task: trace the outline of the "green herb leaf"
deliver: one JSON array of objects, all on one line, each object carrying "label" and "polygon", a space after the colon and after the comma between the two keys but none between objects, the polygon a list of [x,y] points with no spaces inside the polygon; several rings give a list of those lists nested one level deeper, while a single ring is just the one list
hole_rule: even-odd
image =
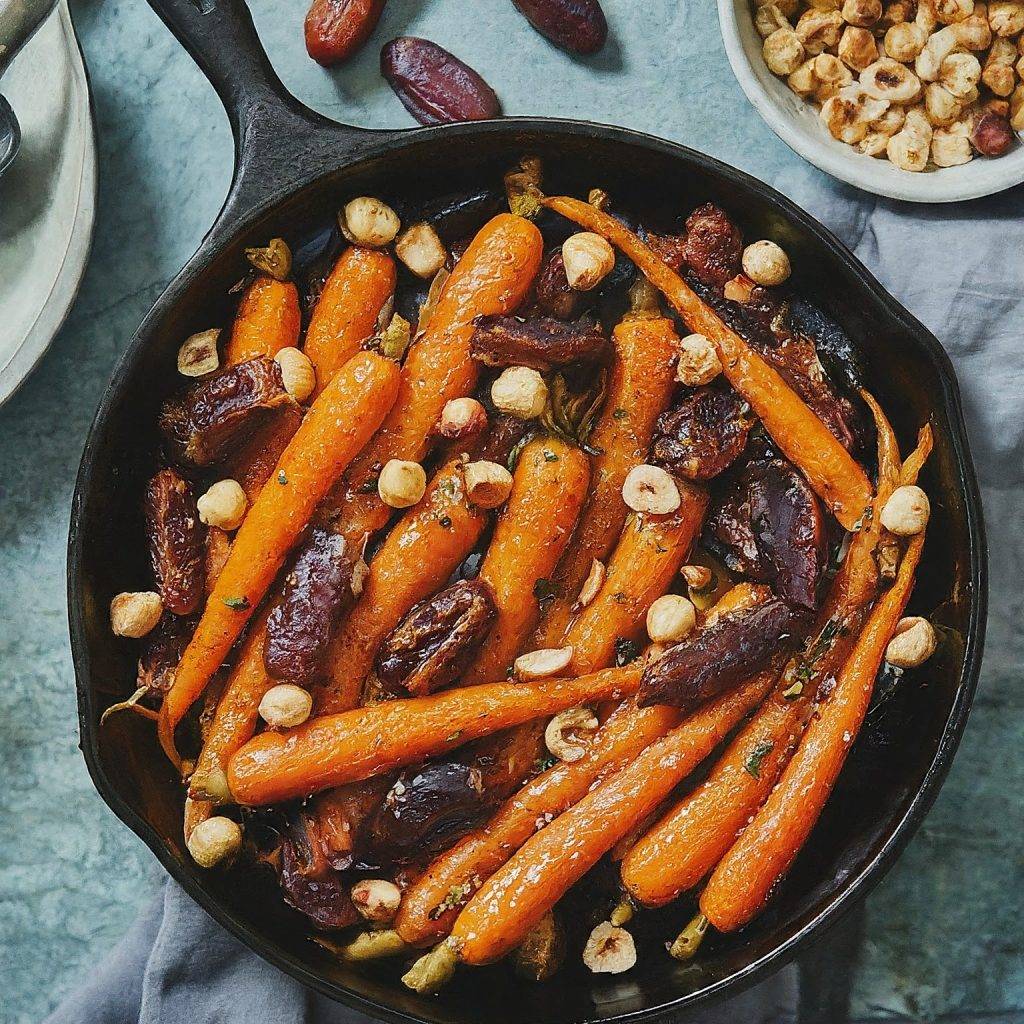
[{"label": "green herb leaf", "polygon": [[227,597],[223,599],[223,603],[228,607],[236,611],[246,610],[250,608],[250,602],[245,595],[240,597]]},{"label": "green herb leaf", "polygon": [[764,758],[774,749],[774,744],[770,741],[761,741],[754,748],[744,765],[744,770],[755,779],[760,779],[760,771]]},{"label": "green herb leaf", "polygon": [[641,646],[639,642],[625,638],[620,637],[615,640],[615,663],[617,667],[622,667],[634,661],[641,654]]},{"label": "green herb leaf", "polygon": [[553,452],[547,449],[544,449],[544,458],[546,462],[552,462],[559,461],[559,456]]},{"label": "green herb leaf", "polygon": [[620,420],[626,418],[629,414],[627,409],[619,407],[615,409],[612,414],[613,418],[616,420]]},{"label": "green herb leaf", "polygon": [[277,477],[277,481],[279,485],[287,485],[288,479],[285,471],[283,469],[278,471]]}]

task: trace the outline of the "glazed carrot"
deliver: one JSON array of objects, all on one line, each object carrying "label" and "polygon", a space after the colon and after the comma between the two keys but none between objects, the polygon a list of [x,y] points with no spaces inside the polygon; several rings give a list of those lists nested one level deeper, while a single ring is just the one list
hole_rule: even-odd
[{"label": "glazed carrot", "polygon": [[468,503],[461,461],[453,460],[433,477],[422,499],[399,520],[372,559],[361,597],[332,643],[327,659],[328,679],[316,694],[317,713],[332,714],[350,709],[358,704],[379,646],[413,606],[439,589],[474,547],[486,523],[486,513]]},{"label": "glazed carrot", "polygon": [[679,340],[670,320],[653,311],[629,313],[613,330],[614,355],[604,408],[587,442],[599,453],[592,458],[591,488],[578,528],[552,579],[556,596],[545,611],[533,642],[535,648],[558,646],[572,617],[572,607],[590,571],[594,559],[605,562],[619,537],[628,512],[621,494],[622,484],[630,469],[646,460],[656,419],[668,403],[674,386],[675,362]]},{"label": "glazed carrot", "polygon": [[492,586],[498,617],[479,654],[464,674],[461,685],[471,685],[503,677],[539,619],[540,603],[535,586],[550,578],[572,534],[587,490],[590,473],[587,456],[578,448],[552,435],[533,439],[523,448],[516,466],[511,494],[498,520],[478,577]]},{"label": "glazed carrot", "polygon": [[398,382],[398,365],[370,352],[352,358],[308,411],[300,427],[279,460],[275,473],[262,489],[238,531],[229,556],[208,599],[195,632],[178,665],[172,687],[165,696],[160,715],[159,730],[161,742],[169,757],[178,764],[173,730],[204,689],[259,604],[295,542],[308,523],[317,505],[357,452],[366,444],[395,400]]},{"label": "glazed carrot", "polygon": [[396,273],[394,259],[384,251],[351,246],[342,253],[327,279],[311,315],[303,348],[315,367],[317,382],[315,394],[319,394],[337,372],[374,333],[381,310],[391,297],[395,289]]},{"label": "glazed carrot", "polygon": [[412,345],[404,363],[398,399],[380,431],[346,475],[346,485],[338,500],[339,520],[347,538],[377,533],[387,522],[389,511],[370,485],[382,465],[394,458],[421,462],[433,444],[433,431],[446,401],[469,394],[477,384],[478,364],[471,358],[470,341],[475,316],[507,313],[516,308],[525,296],[539,268],[543,245],[539,230],[529,221],[510,214],[499,214],[481,228],[447,280],[422,337]]},{"label": "glazed carrot", "polygon": [[273,357],[281,348],[298,346],[301,326],[301,316],[297,288],[293,282],[280,281],[265,275],[258,275],[248,287],[239,304],[225,353],[225,364],[231,365],[260,356]]},{"label": "glazed carrot", "polygon": [[449,690],[422,697],[376,703],[342,713],[313,719],[285,734],[268,732],[257,736],[236,753],[229,763],[229,788],[238,803],[260,805],[308,795],[322,789],[366,778],[449,751],[467,742],[526,721],[595,700],[624,698],[636,692],[642,668],[637,664],[582,676],[517,683],[505,681]]},{"label": "glazed carrot", "polygon": [[746,399],[782,452],[801,470],[811,486],[847,530],[851,530],[869,505],[873,492],[864,471],[815,414],[770,365],[720,319],[656,253],[622,223],[588,203],[568,197],[546,198],[545,205],[592,232],[599,233],[624,252],[665,296],[691,330],[702,334],[716,345],[728,381]]},{"label": "glazed carrot", "polygon": [[778,784],[754,818],[715,868],[699,902],[702,914],[720,931],[731,931],[747,923],[762,909],[776,883],[784,876],[818,820],[864,720],[884,653],[909,599],[925,538],[922,532],[911,539],[892,587],[882,596],[870,614],[850,656],[839,675],[833,693],[817,709]]},{"label": "glazed carrot", "polygon": [[517,946],[542,916],[624,835],[646,818],[762,698],[775,680],[775,673],[764,672],[701,708],[660,739],[648,746],[637,758],[589,792],[585,797],[529,839],[503,867],[490,877],[456,919],[449,941],[461,961],[477,965],[495,961]]}]

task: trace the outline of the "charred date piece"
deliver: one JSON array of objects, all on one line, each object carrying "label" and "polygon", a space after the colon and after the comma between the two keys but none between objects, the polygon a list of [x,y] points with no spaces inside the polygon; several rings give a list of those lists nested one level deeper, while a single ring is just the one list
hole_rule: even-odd
[{"label": "charred date piece", "polygon": [[182,395],[165,401],[160,416],[160,429],[175,457],[190,465],[206,466],[226,456],[242,437],[259,423],[268,410],[287,404],[292,401],[284,387],[280,367],[272,358],[258,357],[230,367],[221,373],[199,383]]},{"label": "charred date piece", "polygon": [[722,288],[726,282],[740,272],[743,247],[741,233],[722,209],[711,203],[705,203],[693,211],[686,222],[687,235],[685,249],[686,260],[701,281]]},{"label": "charred date piece", "polygon": [[708,386],[696,389],[659,417],[651,452],[653,462],[676,474],[692,480],[706,480],[718,475],[736,460],[744,450],[754,419],[747,405],[734,391]]},{"label": "charred date piece", "polygon": [[434,42],[415,37],[398,37],[382,48],[380,62],[382,74],[407,110],[416,120],[425,125],[499,117],[501,113],[500,104],[494,92],[479,74]]},{"label": "charred date piece", "polygon": [[345,538],[319,525],[313,527],[285,580],[281,599],[268,616],[264,660],[267,673],[275,679],[305,686],[319,674],[331,639],[346,603],[354,596],[353,587],[358,556],[347,552]]},{"label": "charred date piece", "polygon": [[310,919],[318,928],[329,930],[345,928],[355,923],[359,918],[349,896],[349,887],[341,873],[335,870],[311,849],[308,837],[300,826],[296,826],[282,839],[280,881],[282,892],[287,903]]},{"label": "charred date piece", "polygon": [[185,649],[193,635],[198,619],[194,616],[184,617],[165,612],[156,628],[145,639],[145,647],[137,668],[137,687],[145,687],[153,695],[166,693],[173,682],[175,670]]},{"label": "charred date piece", "polygon": [[536,306],[544,315],[566,322],[575,320],[592,305],[596,295],[594,291],[581,292],[571,288],[568,282],[561,250],[550,251],[543,263],[536,282],[535,293]]},{"label": "charred date piece", "polygon": [[661,236],[654,234],[648,233],[646,239],[647,244],[653,249],[670,268],[677,272],[681,270],[686,260],[687,237],[683,235],[667,235]]},{"label": "charred date piece", "polygon": [[544,372],[573,363],[605,361],[611,354],[611,344],[597,323],[588,317],[569,324],[547,317],[523,320],[514,316],[480,316],[475,319],[471,347],[473,357],[485,365],[493,367],[524,366]]},{"label": "charred date piece", "polygon": [[293,402],[279,407],[266,416],[266,420],[225,460],[224,467],[226,476],[239,482],[246,494],[251,496],[257,494],[270,478],[282,454],[301,424],[303,417],[302,408]]},{"label": "charred date piece", "polygon": [[607,38],[607,23],[602,9],[598,0],[513,0],[513,4],[535,29],[557,46],[569,52],[585,55],[596,53],[604,46]]},{"label": "charred date piece", "polygon": [[[533,429],[531,422],[506,414],[500,413],[491,417],[488,428],[480,440],[480,444],[472,457],[476,460],[490,461],[507,466],[514,453],[521,451],[521,446]],[[509,466],[510,470],[515,467]]]},{"label": "charred date piece", "polygon": [[151,559],[158,586],[165,608],[178,615],[188,615],[198,607],[204,592],[204,553],[203,532],[192,491],[188,483],[172,468],[161,469],[148,483],[145,498],[145,519]]},{"label": "charred date piece", "polygon": [[745,480],[741,479],[738,484],[709,515],[704,534],[704,542],[708,548],[720,557],[729,571],[736,575],[759,582],[766,582],[769,578],[769,570],[765,563],[758,545],[751,519],[751,509]]},{"label": "charred date piece", "polygon": [[754,608],[722,617],[689,639],[670,647],[661,658],[647,667],[642,677],[638,700],[640,706],[667,704],[689,712],[765,668],[783,640],[804,624],[800,615],[778,598],[772,598]]},{"label": "charred date piece", "polygon": [[309,56],[325,68],[345,61],[359,50],[373,32],[385,5],[385,0],[314,0],[306,17],[304,28],[306,48]]},{"label": "charred date piece", "polygon": [[417,605],[383,642],[377,656],[375,673],[388,692],[397,693],[403,690],[415,696],[429,694],[450,685],[459,676],[490,630],[497,612],[492,590],[484,580],[462,580]]}]

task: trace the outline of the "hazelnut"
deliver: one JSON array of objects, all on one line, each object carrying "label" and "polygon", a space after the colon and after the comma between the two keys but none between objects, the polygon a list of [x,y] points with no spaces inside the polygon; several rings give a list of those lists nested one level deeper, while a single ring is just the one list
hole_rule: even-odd
[{"label": "hazelnut", "polygon": [[565,762],[573,762],[581,759],[586,753],[586,743],[598,729],[599,723],[592,710],[586,707],[577,707],[562,711],[552,718],[545,729],[545,743],[548,750],[553,756]]},{"label": "hazelnut", "polygon": [[413,274],[422,279],[431,279],[446,264],[447,254],[445,248],[433,226],[424,221],[413,225],[400,234],[395,241],[395,255]]},{"label": "hazelnut", "polygon": [[562,254],[566,276],[570,287],[577,291],[588,291],[597,286],[612,270],[615,264],[615,254],[609,242],[600,235],[590,232],[581,232],[568,237],[562,245]]},{"label": "hazelnut", "polygon": [[852,82],[852,72],[837,57],[831,54],[821,54],[814,58],[814,72],[820,83],[815,93],[815,97],[818,101],[823,103]]},{"label": "hazelnut", "polygon": [[887,137],[891,136],[904,127],[907,112],[900,106],[890,106],[887,111],[870,123],[870,129]]},{"label": "hazelnut", "polygon": [[926,86],[924,97],[926,113],[933,127],[950,125],[961,116],[963,109],[961,101],[937,82],[931,82]]},{"label": "hazelnut", "polygon": [[808,6],[817,10],[824,11],[837,11],[841,9],[844,0],[808,0]]},{"label": "hazelnut", "polygon": [[922,90],[920,81],[910,68],[890,58],[882,58],[863,69],[858,80],[866,93],[873,98],[899,104],[914,102]]},{"label": "hazelnut", "polygon": [[194,861],[203,868],[211,868],[222,861],[234,857],[242,846],[242,829],[234,820],[223,816],[213,816],[197,824],[187,839],[186,846]]},{"label": "hazelnut", "polygon": [[774,286],[781,285],[789,278],[791,271],[790,261],[784,250],[772,240],[763,239],[746,246],[742,255],[742,264],[744,272],[757,284],[764,286]]},{"label": "hazelnut", "polygon": [[914,12],[911,0],[894,0],[884,6],[881,23],[887,29],[897,24],[913,21]]},{"label": "hazelnut", "polygon": [[1009,110],[1010,124],[1013,130],[1019,132],[1024,132],[1024,85],[1020,85],[1015,90],[1010,99],[1009,106]]},{"label": "hazelnut", "polygon": [[690,590],[698,593],[709,588],[714,581],[715,577],[711,569],[706,566],[694,564],[684,566],[679,570]]},{"label": "hazelnut", "polygon": [[996,36],[1003,37],[1015,36],[1024,31],[1024,4],[1018,0],[992,0],[988,5],[988,22],[992,31]]},{"label": "hazelnut", "polygon": [[976,51],[986,50],[990,45],[992,40],[992,31],[987,17],[978,13],[981,5],[975,4],[975,14],[963,21],[947,27],[954,35],[959,45],[969,50]]},{"label": "hazelnut", "polygon": [[400,220],[393,209],[378,199],[370,197],[358,197],[347,203],[339,216],[339,225],[344,236],[354,244],[371,247],[383,247],[394,239],[400,229]]},{"label": "hazelnut", "polygon": [[867,29],[851,26],[847,26],[843,31],[838,47],[837,54],[840,60],[852,69],[859,72],[879,58],[878,49],[876,41],[872,33]]},{"label": "hazelnut", "polygon": [[845,0],[842,9],[843,20],[852,25],[860,27],[869,28],[881,19],[883,11],[881,0]]},{"label": "hazelnut", "polygon": [[[1003,38],[995,38],[987,56],[984,70],[971,84],[976,86],[980,78],[996,96],[1006,97],[1012,94],[1016,85],[1016,76],[1013,66],[1017,58],[1017,47],[1011,40]],[[978,59],[974,58],[976,64]]]},{"label": "hazelnut", "polygon": [[867,133],[861,141],[856,144],[857,150],[862,153],[873,157],[882,156],[886,151],[890,135],[871,129]]},{"label": "hazelnut", "polygon": [[887,56],[897,61],[908,62],[916,58],[923,48],[927,39],[925,32],[917,24],[910,22],[902,22],[893,25],[886,33],[884,39],[884,48]]},{"label": "hazelnut", "polygon": [[960,46],[954,26],[947,26],[929,37],[921,51],[915,59],[914,69],[919,78],[923,81],[934,81],[938,79],[943,61]]},{"label": "hazelnut", "polygon": [[680,343],[676,379],[687,386],[696,387],[708,384],[721,373],[723,368],[714,345],[704,335],[695,333],[684,337]]},{"label": "hazelnut", "polygon": [[593,558],[589,573],[581,588],[574,606],[577,611],[590,605],[596,597],[600,590],[606,577],[606,566],[600,561]]},{"label": "hazelnut", "polygon": [[726,299],[740,304],[744,304],[750,301],[755,287],[754,282],[744,274],[741,273],[727,281],[723,288],[723,295]]},{"label": "hazelnut", "polygon": [[378,478],[377,487],[379,496],[384,503],[393,508],[406,508],[416,504],[422,498],[426,488],[426,473],[419,463],[403,460],[391,459],[384,466]]},{"label": "hazelnut", "polygon": [[301,687],[291,684],[280,684],[271,687],[264,695],[259,704],[259,714],[271,728],[292,728],[301,724],[307,720],[312,710],[312,699],[310,693]]},{"label": "hazelnut", "polygon": [[976,87],[981,76],[981,66],[977,58],[972,53],[954,52],[947,57],[940,66],[938,83],[952,95],[958,98],[962,98],[968,95]]},{"label": "hazelnut", "polygon": [[924,530],[928,522],[930,514],[930,502],[925,492],[917,485],[906,485],[897,488],[890,497],[882,509],[880,519],[883,526],[893,534],[899,536],[909,536],[917,534]]},{"label": "hazelnut", "polygon": [[780,28],[767,37],[763,44],[763,57],[770,70],[777,75],[787,75],[793,72],[803,61],[805,57],[805,51],[798,35],[790,28]]},{"label": "hazelnut", "polygon": [[943,24],[950,24],[960,22],[972,15],[974,11],[974,0],[933,0],[937,21]]},{"label": "hazelnut", "polygon": [[384,879],[365,879],[356,883],[350,890],[350,898],[356,910],[364,919],[377,923],[387,923],[393,920],[400,906],[402,897],[401,890],[391,881]]},{"label": "hazelnut", "polygon": [[625,504],[634,511],[658,514],[665,514],[673,512],[679,508],[681,500],[675,480],[664,469],[652,465],[645,464],[634,467],[627,475],[622,486],[622,494]]},{"label": "hazelnut", "polygon": [[921,617],[914,616],[903,618],[897,625],[896,630],[886,649],[885,660],[892,666],[903,669],[917,667],[930,658],[937,646],[937,634],[929,621]]},{"label": "hazelnut", "polygon": [[986,111],[973,118],[970,137],[973,146],[982,155],[992,157],[1002,155],[1014,142],[1014,134],[1008,117],[992,111]]},{"label": "hazelnut", "polygon": [[930,36],[936,29],[938,23],[937,14],[935,8],[935,0],[918,0],[916,12],[914,13],[913,20],[916,25],[924,32],[926,37]]},{"label": "hazelnut", "polygon": [[819,87],[821,83],[815,72],[815,58],[809,58],[787,77],[787,83],[793,92],[805,98],[812,96]]},{"label": "hazelnut", "polygon": [[312,361],[296,347],[284,347],[273,356],[280,368],[285,389],[297,402],[305,402],[313,393],[316,387],[316,374]]},{"label": "hazelnut", "polygon": [[869,119],[864,116],[859,102],[847,94],[846,88],[824,102],[819,115],[826,125],[831,135],[838,140],[851,145],[858,143],[867,135]]},{"label": "hazelnut", "polygon": [[563,672],[569,667],[574,653],[572,645],[560,648],[540,649],[519,656],[514,662],[513,669],[515,677],[522,681],[529,681],[553,676]]},{"label": "hazelnut", "polygon": [[237,530],[243,521],[247,511],[247,501],[245,493],[240,484],[232,479],[224,479],[213,484],[196,502],[200,520],[206,525],[229,531]]},{"label": "hazelnut", "polygon": [[960,121],[948,127],[937,129],[933,134],[931,146],[931,160],[939,167],[946,167],[962,165],[973,159],[973,150],[970,143],[968,127],[965,122]]},{"label": "hazelnut", "polygon": [[837,45],[843,28],[843,16],[837,11],[824,12],[808,9],[800,18],[795,27],[796,34],[806,54],[816,55]]},{"label": "hazelnut", "polygon": [[594,973],[621,973],[629,970],[636,964],[637,956],[634,941],[630,933],[607,922],[603,922],[591,931],[583,952],[583,963]]},{"label": "hazelnut", "polygon": [[543,413],[547,403],[548,388],[539,372],[531,368],[519,366],[513,366],[505,369],[491,385],[491,398],[496,408],[503,412],[524,420],[534,419]]},{"label": "hazelnut", "polygon": [[464,473],[467,495],[470,502],[478,507],[486,509],[496,508],[507,500],[513,486],[513,477],[506,467],[490,461],[482,460],[468,463],[465,467]]},{"label": "hazelnut", "polygon": [[220,329],[211,329],[191,335],[179,348],[177,356],[177,370],[184,376],[197,378],[211,374],[219,368],[218,342],[220,333]]},{"label": "hazelnut", "polygon": [[163,604],[160,595],[154,592],[123,592],[113,597],[110,607],[110,618],[112,631],[115,635],[132,638],[140,638],[146,635],[158,624],[163,612]]},{"label": "hazelnut", "polygon": [[696,624],[696,610],[691,601],[684,597],[673,594],[666,594],[654,601],[649,607],[646,618],[646,626],[649,638],[656,643],[671,643],[681,640],[693,630]]},{"label": "hazelnut", "polygon": [[487,427],[488,419],[484,406],[478,400],[468,397],[449,400],[445,405],[437,427],[437,433],[450,440],[461,439],[479,434]]},{"label": "hazelnut", "polygon": [[889,139],[886,150],[889,160],[900,169],[915,172],[923,171],[927,165],[932,135],[931,125],[923,111],[915,107],[907,112],[904,128]]},{"label": "hazelnut", "polygon": [[791,29],[792,27],[780,7],[774,3],[768,3],[758,7],[754,15],[754,25],[762,39],[766,38],[778,29]]}]

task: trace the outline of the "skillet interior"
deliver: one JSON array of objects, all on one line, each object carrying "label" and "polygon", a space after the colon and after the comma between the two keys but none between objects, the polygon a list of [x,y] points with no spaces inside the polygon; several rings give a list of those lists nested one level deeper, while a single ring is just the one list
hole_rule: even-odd
[{"label": "skillet interior", "polygon": [[[378,1016],[470,1024],[485,1020],[511,1024],[618,1019],[696,1003],[738,988],[792,956],[801,941],[841,913],[879,879],[932,802],[960,736],[978,672],[985,611],[984,549],[979,504],[951,366],[935,340],[872,280],[849,253],[809,218],[768,187],[690,150],[620,130],[560,122],[508,121],[410,133],[400,144],[382,137],[376,155],[334,170],[204,247],[146,320],[119,368],[90,437],[76,490],[69,551],[69,602],[84,754],[101,795],[202,905],[258,952],[315,987]],[[525,151],[545,157],[547,189],[583,194],[596,183],[608,189],[622,208],[668,224],[703,200],[717,200],[739,222],[747,237],[774,236],[792,255],[795,288],[845,326],[866,357],[870,385],[890,413],[906,451],[920,422],[931,419],[937,447],[924,478],[935,512],[912,610],[930,613],[952,633],[939,656],[873,712],[814,836],[768,911],[741,933],[706,944],[698,961],[685,967],[666,957],[653,936],[641,948],[639,966],[623,977],[594,976],[572,963],[548,985],[526,987],[500,969],[466,971],[438,998],[420,998],[400,986],[394,966],[354,970],[339,964],[309,941],[302,919],[283,907],[273,884],[248,873],[202,873],[182,850],[180,789],[148,723],[123,714],[97,729],[101,710],[133,688],[134,651],[110,634],[106,607],[115,592],[144,585],[149,579],[140,509],[143,486],[155,463],[157,406],[177,383],[173,360],[179,343],[190,333],[224,321],[230,305],[226,292],[244,270],[241,249],[279,233],[293,242],[315,232],[351,195],[376,194],[386,198],[427,197],[494,182]],[[668,917],[656,938],[674,934]]]}]

